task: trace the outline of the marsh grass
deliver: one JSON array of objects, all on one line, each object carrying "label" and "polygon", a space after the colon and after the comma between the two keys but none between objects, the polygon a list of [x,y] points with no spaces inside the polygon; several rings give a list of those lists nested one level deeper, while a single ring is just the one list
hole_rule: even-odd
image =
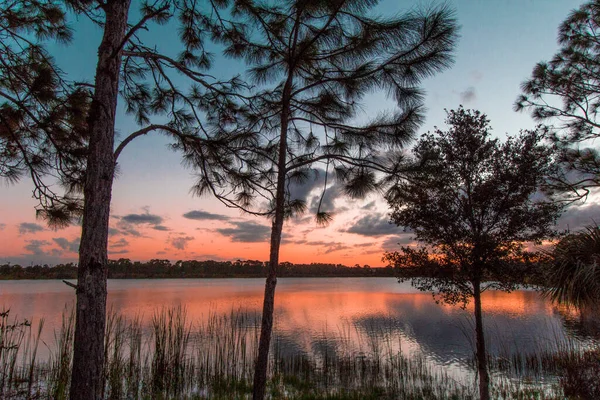
[{"label": "marsh grass", "polygon": [[[257,352],[260,316],[240,309],[226,314],[211,313],[203,322],[197,323],[188,320],[185,308],[175,307],[155,311],[149,327],[143,326],[139,317],[127,320],[113,310],[108,314],[105,340],[106,358],[104,399],[243,399],[251,397],[253,365]],[[276,337],[273,343],[268,394],[272,399],[475,399],[477,390],[471,375],[458,379],[420,353],[403,354],[401,339],[390,320],[389,324],[364,324],[359,328],[344,327],[336,333],[324,331],[313,344],[313,351],[299,351],[291,354]],[[71,311],[64,311],[61,327],[55,332],[53,344],[40,342],[43,320],[34,329],[28,321],[20,321],[5,311],[0,314],[0,399],[67,399],[72,356],[74,316]],[[600,351],[592,348],[583,349],[566,339],[552,344],[541,342],[529,352],[520,351],[488,358],[494,378],[492,392],[497,399],[560,399],[566,394],[577,396],[576,387],[597,377],[600,370]],[[50,356],[43,360],[37,358],[40,345],[48,347]],[[586,365],[585,374],[576,368],[580,365]]]}]

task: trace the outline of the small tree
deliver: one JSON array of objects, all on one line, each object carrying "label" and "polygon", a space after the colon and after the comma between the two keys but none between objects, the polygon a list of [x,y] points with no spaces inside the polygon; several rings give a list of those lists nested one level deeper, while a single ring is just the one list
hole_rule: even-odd
[{"label": "small tree", "polygon": [[412,230],[417,240],[426,245],[418,248],[403,247],[400,252],[385,253],[384,259],[392,266],[398,268],[401,280],[416,276],[411,283],[421,290],[435,292],[444,302],[466,304],[472,297],[474,304],[480,399],[489,399],[489,380],[482,315],[481,293],[488,289],[512,290],[521,280],[527,258],[523,250],[525,242],[538,242],[553,235],[552,227],[562,207],[537,195],[547,176],[554,171],[552,150],[542,144],[542,134],[538,131],[525,131],[503,143],[490,138],[490,125],[485,115],[477,111],[461,109],[449,111],[446,122],[450,127],[446,132],[436,128],[435,134],[425,134],[413,149],[412,169],[386,195],[392,211],[391,220],[398,225]]},{"label": "small tree", "polygon": [[536,65],[530,78],[522,84],[523,95],[518,98],[514,106],[517,111],[527,110],[537,121],[549,121],[555,124],[554,142],[561,151],[561,160],[565,167],[565,173],[556,176],[551,183],[559,191],[569,191],[577,199],[586,198],[590,189],[600,186],[600,156],[596,148],[592,147],[592,140],[600,137],[600,122],[598,118],[600,103],[600,85],[598,81],[600,74],[600,2],[595,0],[584,4],[572,12],[559,28],[558,33],[559,52],[548,62],[541,62]]},{"label": "small tree", "polygon": [[[386,18],[371,17],[367,14],[376,2],[361,0],[300,0],[264,3],[246,0],[237,0],[232,9],[215,17],[223,24],[215,29],[214,36],[226,46],[225,53],[231,57],[244,59],[250,66],[248,79],[256,85],[257,92],[247,106],[228,108],[213,116],[213,124],[221,137],[228,138],[229,153],[215,164],[203,162],[203,150],[192,149],[189,154],[192,164],[198,166],[202,176],[196,187],[198,195],[210,190],[226,204],[255,214],[271,216],[272,220],[268,276],[266,281],[259,350],[254,379],[254,399],[264,398],[273,318],[275,287],[284,218],[307,209],[303,201],[292,196],[289,185],[309,179],[316,173],[325,173],[323,191],[332,180],[328,178],[332,171],[347,194],[358,197],[377,187],[376,171],[390,171],[384,156],[386,150],[404,145],[422,122],[422,92],[417,86],[422,79],[448,66],[456,37],[456,24],[450,12],[444,8],[422,13],[412,12],[400,17]],[[357,120],[361,99],[371,91],[386,91],[397,103],[398,109],[361,124]],[[321,210],[322,201],[317,208],[317,221],[323,223],[330,221],[332,210]]]}]

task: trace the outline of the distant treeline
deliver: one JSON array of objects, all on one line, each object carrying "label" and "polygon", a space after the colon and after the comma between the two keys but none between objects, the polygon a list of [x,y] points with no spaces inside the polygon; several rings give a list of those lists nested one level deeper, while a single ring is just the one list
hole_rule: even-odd
[{"label": "distant treeline", "polygon": [[[146,262],[134,261],[123,258],[117,260],[109,260],[108,277],[114,279],[209,278],[237,278],[266,277],[267,267],[267,262],[250,260],[244,261],[193,261],[178,261],[172,264],[169,260],[155,259]],[[277,273],[279,277],[393,277],[395,273],[393,268],[389,267],[381,268],[372,268],[367,265],[361,266],[357,264],[351,267],[340,264],[324,264],[320,263],[298,264],[284,262],[279,264]],[[0,266],[0,280],[27,279],[76,279],[77,273],[77,265],[73,263],[67,263],[54,266],[43,265],[25,266],[5,264]]]}]

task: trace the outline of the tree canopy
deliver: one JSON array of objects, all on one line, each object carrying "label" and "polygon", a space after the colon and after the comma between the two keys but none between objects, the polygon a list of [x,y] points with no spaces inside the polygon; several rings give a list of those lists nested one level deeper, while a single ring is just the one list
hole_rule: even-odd
[{"label": "tree canopy", "polygon": [[590,189],[600,186],[600,156],[592,141],[600,136],[600,121],[598,121],[598,112],[600,105],[600,87],[598,79],[600,73],[600,1],[594,0],[584,4],[570,14],[560,26],[558,30],[558,43],[560,48],[550,61],[538,63],[534,68],[531,77],[522,84],[522,94],[515,103],[515,109],[529,111],[535,120],[553,123],[555,143],[562,153],[562,161],[565,167],[565,173],[556,176],[553,183],[556,190],[573,194],[576,199],[587,197]]},{"label": "tree canopy", "polygon": [[[240,105],[233,103],[212,115],[210,121],[216,133],[215,138],[227,138],[228,150],[210,163],[204,155],[206,149],[189,148],[188,158],[200,176],[195,190],[199,194],[211,192],[227,205],[273,218],[268,278],[267,278],[258,357],[254,379],[254,399],[264,398],[279,252],[284,219],[307,209],[304,199],[294,198],[291,188],[294,183],[304,182],[320,173],[324,174],[323,196],[331,180],[327,177],[332,173],[348,195],[359,198],[379,185],[375,171],[390,171],[395,164],[389,162],[388,150],[397,149],[407,143],[423,120],[421,80],[447,67],[451,63],[457,28],[451,12],[443,7],[422,12],[414,11],[398,17],[377,17],[370,14],[377,2],[361,0],[303,0],[268,3],[240,0],[231,3],[223,1],[224,11],[217,14],[213,37],[225,47],[224,54],[248,63],[247,78],[256,86],[248,101]],[[362,121],[361,104],[367,93],[382,91],[394,100],[394,110]],[[334,210],[322,210],[322,200],[316,208],[317,222],[328,223]]]},{"label": "tree canopy", "polygon": [[413,149],[409,169],[387,193],[387,200],[392,210],[391,221],[413,232],[417,240],[425,244],[418,247],[402,247],[400,252],[387,252],[383,258],[397,269],[400,280],[412,279],[411,284],[421,290],[432,292],[446,302],[467,304],[471,297],[474,301],[475,325],[480,398],[489,399],[489,378],[482,316],[481,293],[490,288],[510,290],[523,281],[522,276],[529,256],[524,251],[524,242],[540,243],[544,239],[552,237],[554,224],[563,207],[547,198],[540,192],[547,180],[556,171],[553,149],[543,144],[544,131],[522,131],[518,137],[509,137],[504,143],[492,138],[490,125],[486,115],[478,112],[461,108],[447,112],[448,130],[436,129],[435,134],[428,133],[422,136]]},{"label": "tree canopy", "polygon": [[485,287],[510,289],[517,280],[512,266],[524,265],[518,261],[523,257],[524,242],[538,243],[553,236],[553,226],[563,207],[546,198],[540,191],[547,180],[556,170],[553,150],[543,144],[543,131],[524,131],[518,136],[509,138],[503,143],[491,137],[491,128],[487,117],[478,111],[461,109],[448,111],[448,130],[436,129],[435,134],[425,134],[413,149],[412,170],[388,192],[387,199],[392,210],[391,221],[413,232],[417,241],[422,242],[427,246],[422,248],[404,247],[401,252],[386,253],[386,260],[400,268],[425,267],[427,278],[417,280],[416,284],[426,290],[438,290],[448,302],[464,302],[472,295],[471,281],[484,280],[488,282]]},{"label": "tree canopy", "polygon": [[600,226],[589,226],[584,231],[570,234],[560,240],[548,255],[550,256],[549,265],[547,265],[545,286],[543,290],[553,301],[578,308],[599,307],[600,301]]},{"label": "tree canopy", "polygon": [[[66,223],[69,217],[80,213],[81,207],[75,193],[81,189],[78,185],[81,172],[85,164],[85,155],[88,137],[86,118],[90,102],[90,95],[88,87],[78,86],[67,80],[43,45],[44,41],[52,40],[68,44],[74,34],[67,24],[66,10],[63,5],[50,1],[5,2],[0,12],[0,176],[12,184],[25,176],[29,176],[34,184],[34,197],[40,202],[39,213],[58,225]],[[51,187],[57,181],[64,183],[67,188],[67,195]]]}]

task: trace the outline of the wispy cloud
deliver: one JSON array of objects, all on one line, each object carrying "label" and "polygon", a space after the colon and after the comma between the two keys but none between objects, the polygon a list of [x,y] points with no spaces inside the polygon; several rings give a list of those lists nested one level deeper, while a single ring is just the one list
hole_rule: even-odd
[{"label": "wispy cloud", "polygon": [[28,223],[24,222],[19,224],[19,234],[24,235],[24,234],[40,232],[46,230],[41,225],[34,223]]},{"label": "wispy cloud", "polygon": [[193,210],[183,214],[183,217],[188,219],[195,220],[215,220],[224,221],[229,220],[229,217],[219,214],[215,214],[201,210]]},{"label": "wispy cloud", "polygon": [[232,228],[222,228],[216,229],[220,234],[229,237],[234,242],[243,242],[250,243],[263,242],[268,240],[271,228],[251,221],[240,221],[231,223],[236,227]]},{"label": "wispy cloud", "polygon": [[567,209],[558,221],[557,228],[561,230],[578,231],[589,225],[596,225],[600,224],[600,203],[592,203],[590,204],[585,204],[581,206],[572,206]]},{"label": "wispy cloud", "polygon": [[25,246],[24,245],[24,249],[34,255],[44,255],[47,253],[46,252],[43,248],[43,247],[51,245],[51,243],[45,240],[29,240]]},{"label": "wispy cloud", "polygon": [[414,238],[412,233],[404,233],[387,238],[382,242],[381,247],[384,251],[395,251],[400,250],[400,246],[406,246],[415,242]]},{"label": "wispy cloud", "polygon": [[402,229],[397,226],[390,223],[387,215],[380,213],[371,213],[373,214],[368,214],[355,220],[352,224],[345,232],[372,237],[383,236],[392,234],[396,234]]},{"label": "wispy cloud", "polygon": [[63,250],[76,253],[79,251],[80,238],[76,238],[71,241],[63,237],[60,237],[56,238],[51,239]]},{"label": "wispy cloud", "polygon": [[147,213],[142,214],[129,214],[122,217],[121,216],[121,220],[131,224],[136,224],[134,225],[143,224],[150,224],[157,225],[163,222],[163,218],[158,215]]},{"label": "wispy cloud", "polygon": [[194,237],[188,236],[182,236],[178,237],[175,237],[170,239],[170,244],[175,248],[179,250],[185,250],[187,246],[190,241],[194,240]]},{"label": "wispy cloud", "polygon": [[460,99],[462,103],[469,103],[473,101],[477,98],[476,92],[474,87],[468,87],[465,91],[461,92],[460,93]]}]

